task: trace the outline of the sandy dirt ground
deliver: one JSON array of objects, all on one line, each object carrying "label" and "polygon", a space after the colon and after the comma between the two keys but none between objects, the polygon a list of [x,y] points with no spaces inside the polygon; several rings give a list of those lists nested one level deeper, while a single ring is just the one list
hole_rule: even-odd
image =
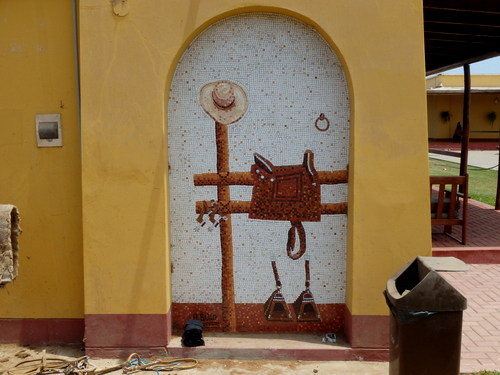
[{"label": "sandy dirt ground", "polygon": [[[248,374],[271,375],[291,374],[366,375],[388,375],[388,362],[355,362],[327,361],[322,362],[312,361],[275,361],[212,359],[199,359],[195,368],[182,370],[175,369],[162,374],[172,375],[176,374],[195,375],[203,374],[208,375],[243,375]],[[40,364],[45,349],[45,358],[57,358],[67,360],[74,360],[85,355],[84,351],[80,347],[72,346],[52,346],[48,347],[9,345],[0,345],[0,374],[8,375],[9,371],[17,372],[20,363],[27,361],[36,360],[28,364]],[[95,359],[89,358],[88,362],[90,366],[99,370],[110,368],[124,363],[124,360],[110,359]],[[120,369],[109,373],[115,375],[122,375],[124,371]],[[147,374],[151,372],[141,372]]]}]

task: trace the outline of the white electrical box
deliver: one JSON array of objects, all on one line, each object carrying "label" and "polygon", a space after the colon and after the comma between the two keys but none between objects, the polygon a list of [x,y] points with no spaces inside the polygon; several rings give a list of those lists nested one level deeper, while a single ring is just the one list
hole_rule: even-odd
[{"label": "white electrical box", "polygon": [[60,114],[36,114],[36,131],[38,147],[62,147],[62,138],[61,125]]}]

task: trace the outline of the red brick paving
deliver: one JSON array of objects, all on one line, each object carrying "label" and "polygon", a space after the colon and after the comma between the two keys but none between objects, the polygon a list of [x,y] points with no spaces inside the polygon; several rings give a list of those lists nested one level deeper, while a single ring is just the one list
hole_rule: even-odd
[{"label": "red brick paving", "polygon": [[[463,260],[467,263],[500,263],[500,211],[495,211],[494,207],[475,200],[469,199],[468,212],[467,237],[466,246],[443,234],[443,226],[436,226],[432,227],[432,247],[434,256],[454,256]],[[455,226],[452,231],[453,235],[459,238],[461,234],[461,227]]]},{"label": "red brick paving", "polygon": [[460,366],[461,373],[469,373],[484,370],[500,370],[500,264],[469,264],[469,270],[464,272],[439,272],[467,298],[467,308],[464,312],[462,335],[462,350]]},{"label": "red brick paving", "polygon": [[[500,371],[500,211],[495,211],[493,207],[474,200],[469,200],[469,219],[466,245],[461,244],[442,233],[442,227],[436,226],[432,228],[433,256],[455,256],[467,262],[470,270],[463,272],[441,272],[441,274],[467,298],[468,308],[464,311],[463,320],[462,349],[460,367],[461,373],[470,373],[485,370]],[[460,227],[455,227],[452,233],[456,236],[460,236]]]},{"label": "red brick paving", "polygon": [[[469,202],[469,219],[466,245],[462,245],[456,241],[445,235],[441,234],[443,227],[432,227],[433,256],[454,256],[463,260],[468,263],[496,264],[500,263],[500,211],[495,211],[492,206],[470,199]],[[462,143],[449,140],[439,140],[431,139],[429,142],[429,149],[435,149],[455,151],[460,151]],[[491,141],[479,140],[471,139],[469,143],[469,150],[497,150],[499,147],[499,140],[492,139]],[[457,226],[453,228],[453,236],[460,238],[460,227]]]}]

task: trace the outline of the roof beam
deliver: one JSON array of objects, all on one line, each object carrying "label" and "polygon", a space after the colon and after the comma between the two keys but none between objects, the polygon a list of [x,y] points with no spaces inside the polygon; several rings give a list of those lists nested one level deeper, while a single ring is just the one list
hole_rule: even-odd
[{"label": "roof beam", "polygon": [[498,0],[480,0],[476,1],[466,0],[424,0],[423,5],[424,9],[426,8],[441,9],[457,11],[458,10],[466,12],[481,12],[485,13],[496,12],[498,11],[499,5]]},{"label": "roof beam", "polygon": [[432,8],[424,8],[424,19],[426,23],[430,23],[435,22],[452,24],[469,25],[493,27],[500,28],[500,12],[492,12],[488,13],[453,10],[448,10]]}]

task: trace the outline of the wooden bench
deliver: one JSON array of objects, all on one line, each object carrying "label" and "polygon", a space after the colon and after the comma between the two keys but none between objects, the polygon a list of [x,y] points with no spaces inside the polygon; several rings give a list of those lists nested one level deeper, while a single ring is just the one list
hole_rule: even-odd
[{"label": "wooden bench", "polygon": [[[462,176],[430,176],[430,183],[431,205],[431,225],[443,225],[445,234],[463,244],[467,243],[466,242],[467,212],[468,196],[468,175]],[[456,225],[462,226],[461,239],[457,238],[452,235],[452,226]]]}]

